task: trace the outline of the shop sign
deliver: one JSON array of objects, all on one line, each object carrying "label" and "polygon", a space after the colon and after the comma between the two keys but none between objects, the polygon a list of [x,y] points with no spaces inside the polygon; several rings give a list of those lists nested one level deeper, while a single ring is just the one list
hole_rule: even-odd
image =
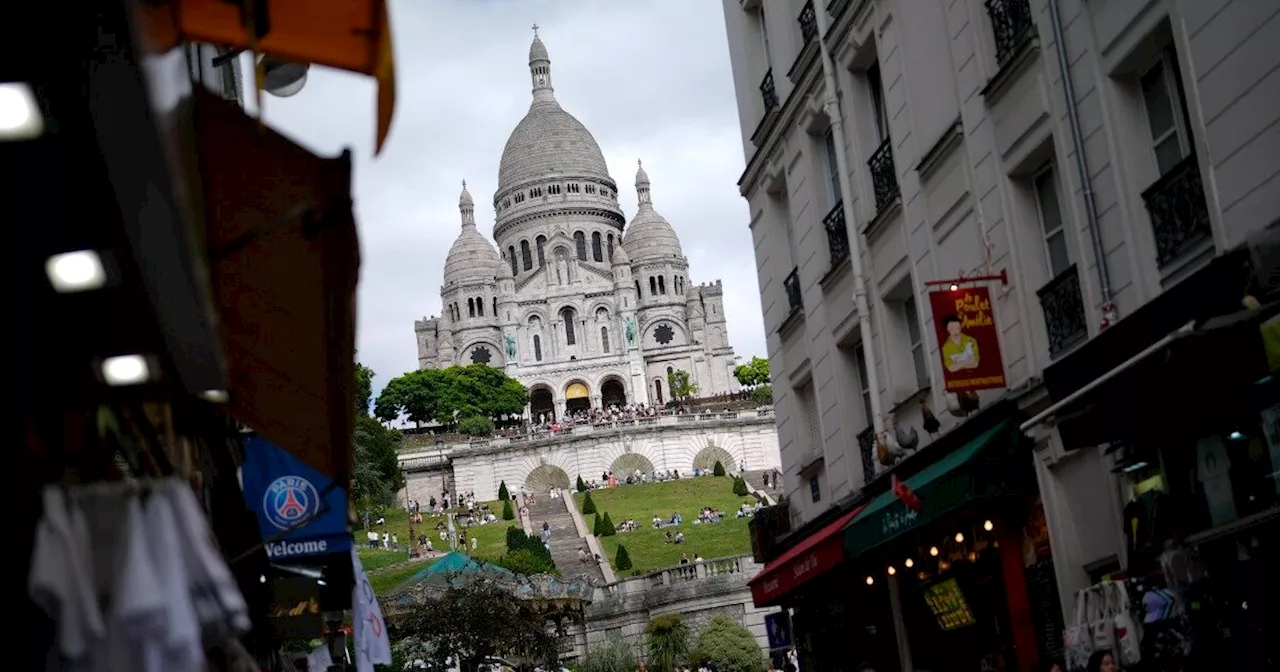
[{"label": "shop sign", "polygon": [[350,550],[352,541],[347,522],[347,496],[345,490],[335,485],[331,479],[265,439],[256,436],[245,439],[245,460],[241,471],[243,492],[247,506],[255,512],[268,556],[274,562],[325,555]]},{"label": "shop sign", "polygon": [[887,512],[882,519],[882,533],[887,536],[895,534],[913,526],[918,522],[919,516],[919,512],[904,507],[904,510],[900,512]]},{"label": "shop sign", "polygon": [[319,586],[314,579],[302,578],[275,579],[272,583],[272,598],[267,615],[267,622],[269,630],[278,637],[284,639],[317,637],[323,630],[322,614],[319,603]]},{"label": "shop sign", "polygon": [[787,610],[765,615],[765,620],[768,642],[770,650],[789,649],[792,644],[791,626]]},{"label": "shop sign", "polygon": [[939,348],[946,391],[954,393],[1007,387],[1000,346],[989,289],[983,286],[961,287],[930,293],[930,301]]}]

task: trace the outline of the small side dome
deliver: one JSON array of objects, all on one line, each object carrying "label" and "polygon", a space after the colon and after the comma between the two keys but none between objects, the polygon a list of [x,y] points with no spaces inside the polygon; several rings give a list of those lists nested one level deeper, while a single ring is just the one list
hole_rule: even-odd
[{"label": "small side dome", "polygon": [[636,182],[638,201],[638,212],[626,229],[623,244],[631,260],[641,262],[683,257],[682,247],[673,228],[666,219],[653,208],[651,200],[650,181],[639,160]]},{"label": "small side dome", "polygon": [[444,276],[444,283],[448,285],[461,282],[477,281],[492,282],[504,265],[493,246],[477,229],[474,218],[474,202],[464,182],[459,199],[459,206],[462,223],[462,231],[451,247],[446,258]]}]

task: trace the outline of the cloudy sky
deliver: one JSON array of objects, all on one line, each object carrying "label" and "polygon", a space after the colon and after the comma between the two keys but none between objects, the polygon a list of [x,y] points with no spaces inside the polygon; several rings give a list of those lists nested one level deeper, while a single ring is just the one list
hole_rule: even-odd
[{"label": "cloudy sky", "polygon": [[374,87],[368,79],[330,71],[313,72],[303,92],[289,99],[267,98],[264,105],[267,122],[321,153],[332,154],[349,145],[356,152],[356,201],[362,248],[358,325],[358,358],[376,371],[375,387],[417,366],[412,320],[441,313],[440,289],[445,254],[460,231],[458,196],[464,178],[475,197],[480,231],[491,236],[494,214],[491,206],[501,152],[511,131],[527,110],[531,99],[527,57],[534,22],[550,53],[557,100],[591,130],[602,148],[628,219],[635,214],[634,174],[640,157],[652,181],[655,207],[671,221],[681,239],[694,283],[722,279],[731,343],[743,358],[766,353],[746,204],[735,187],[744,163],[720,3],[713,0],[392,0],[398,80],[397,111],[383,154],[372,157]]}]

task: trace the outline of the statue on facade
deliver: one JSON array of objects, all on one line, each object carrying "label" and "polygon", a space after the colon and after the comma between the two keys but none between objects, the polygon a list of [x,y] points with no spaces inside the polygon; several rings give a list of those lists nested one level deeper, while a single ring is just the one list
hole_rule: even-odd
[{"label": "statue on facade", "polygon": [[631,317],[627,317],[625,325],[625,333],[629,346],[634,346],[636,333],[635,323]]},{"label": "statue on facade", "polygon": [[509,360],[513,360],[516,356],[517,352],[516,344],[516,340],[514,336],[510,334],[505,334],[505,343],[507,356]]}]

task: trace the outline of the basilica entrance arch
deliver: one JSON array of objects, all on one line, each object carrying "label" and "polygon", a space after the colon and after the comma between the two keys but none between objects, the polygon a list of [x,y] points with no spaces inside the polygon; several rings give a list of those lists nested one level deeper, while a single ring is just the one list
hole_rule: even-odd
[{"label": "basilica entrance arch", "polygon": [[626,477],[633,476],[638,472],[644,475],[650,474],[655,472],[655,468],[652,462],[645,456],[635,453],[624,453],[615,459],[610,466],[610,471],[616,474],[619,479],[625,479]]},{"label": "basilica entrance arch", "polygon": [[555,414],[554,395],[550,387],[543,385],[536,385],[530,391],[530,405],[531,421],[535,423],[540,422],[543,415],[549,420],[555,418]]},{"label": "basilica entrance arch", "polygon": [[736,471],[736,462],[730,453],[723,448],[712,445],[704,448],[698,452],[693,461],[692,466],[697,469],[708,471],[713,470],[716,462],[720,462],[727,473],[732,473]]},{"label": "basilica entrance arch", "polygon": [[552,465],[541,465],[532,470],[525,479],[525,486],[526,490],[537,493],[544,494],[555,488],[567,490],[572,486],[568,475],[562,468]]},{"label": "basilica entrance arch", "polygon": [[571,414],[580,411],[586,411],[590,409],[590,392],[585,382],[579,381],[570,382],[565,388],[566,412]]},{"label": "basilica entrance arch", "polygon": [[620,379],[611,376],[601,383],[601,399],[602,407],[607,408],[615,405],[621,407],[627,405],[627,399],[624,385]]}]

